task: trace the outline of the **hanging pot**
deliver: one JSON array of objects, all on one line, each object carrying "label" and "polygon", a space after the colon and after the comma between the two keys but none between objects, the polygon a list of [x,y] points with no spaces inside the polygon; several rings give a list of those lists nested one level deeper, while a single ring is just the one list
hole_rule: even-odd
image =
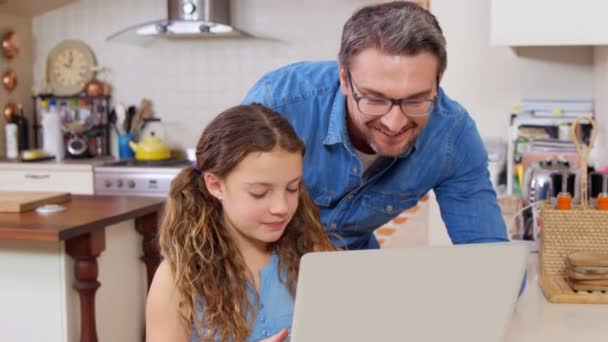
[{"label": "hanging pot", "polygon": [[10,103],[6,104],[3,110],[3,114],[7,123],[11,123],[15,121],[17,115],[18,109],[16,104],[12,102],[8,102]]},{"label": "hanging pot", "polygon": [[6,90],[10,92],[14,90],[16,88],[17,84],[17,76],[15,72],[14,71],[9,69],[3,74],[2,78],[2,82],[3,86]]},{"label": "hanging pot", "polygon": [[94,79],[90,81],[85,85],[84,91],[87,96],[95,97],[96,96],[100,96],[104,95],[104,84],[100,81],[96,79]]},{"label": "hanging pot", "polygon": [[16,35],[13,31],[8,31],[3,37],[1,43],[2,50],[3,54],[7,59],[11,59],[17,56],[19,49],[18,43]]}]

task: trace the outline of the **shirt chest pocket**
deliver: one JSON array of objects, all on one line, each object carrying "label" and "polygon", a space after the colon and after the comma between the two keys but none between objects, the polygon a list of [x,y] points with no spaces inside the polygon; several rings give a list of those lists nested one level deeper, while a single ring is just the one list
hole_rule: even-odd
[{"label": "shirt chest pocket", "polygon": [[382,214],[389,219],[395,217],[403,211],[416,205],[420,198],[419,194],[415,193],[383,193],[370,191],[362,196],[362,205],[376,213]]},{"label": "shirt chest pocket", "polygon": [[318,188],[313,188],[309,190],[309,194],[317,205],[321,208],[328,208],[333,206],[334,198],[335,197],[333,192],[324,189]]}]

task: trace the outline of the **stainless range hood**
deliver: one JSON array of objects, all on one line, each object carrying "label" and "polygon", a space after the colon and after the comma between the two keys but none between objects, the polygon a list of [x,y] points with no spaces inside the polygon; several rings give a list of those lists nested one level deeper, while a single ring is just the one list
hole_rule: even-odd
[{"label": "stainless range hood", "polygon": [[169,38],[193,38],[200,37],[204,38],[237,37],[242,37],[247,35],[230,25],[230,0],[167,0],[168,8],[168,19],[163,19],[142,23],[128,28],[114,34],[107,38],[107,40],[116,40],[137,41],[142,42],[151,40],[145,38],[156,38],[160,37]]}]

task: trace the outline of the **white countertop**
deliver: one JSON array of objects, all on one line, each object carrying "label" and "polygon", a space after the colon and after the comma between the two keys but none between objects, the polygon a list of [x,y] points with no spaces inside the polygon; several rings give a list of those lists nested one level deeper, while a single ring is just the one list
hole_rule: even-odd
[{"label": "white countertop", "polygon": [[[541,291],[538,281],[538,253],[531,253],[528,261],[527,270],[528,277],[526,289],[518,300],[513,315],[506,332],[504,342],[608,342],[608,305],[596,304],[556,304],[548,302]],[[428,202],[420,202],[417,210],[413,213],[404,213],[399,217],[408,217],[405,223],[399,224],[393,221],[386,224],[397,231],[389,237],[378,236],[384,239],[382,248],[393,248],[447,245],[451,244],[444,225],[441,219],[437,204],[432,195]]]},{"label": "white countertop", "polygon": [[65,159],[60,161],[50,160],[35,162],[24,162],[16,160],[12,160],[0,159],[0,169],[5,170],[34,170],[57,171],[91,171],[93,167],[107,163],[115,160],[115,158],[111,156],[101,156],[101,157],[82,159]]},{"label": "white countertop", "polygon": [[534,253],[530,257],[528,265],[528,280],[526,289],[519,299],[507,331],[505,341],[510,342],[592,342],[608,341],[608,305],[594,304],[556,304],[548,302],[545,298],[538,284],[538,254]]}]

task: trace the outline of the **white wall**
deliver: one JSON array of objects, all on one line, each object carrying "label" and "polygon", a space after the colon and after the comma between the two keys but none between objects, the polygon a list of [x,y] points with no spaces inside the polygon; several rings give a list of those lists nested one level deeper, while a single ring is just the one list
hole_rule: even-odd
[{"label": "white wall", "polygon": [[467,108],[476,121],[483,136],[506,136],[511,108],[523,98],[580,99],[591,99],[593,78],[593,50],[589,47],[535,47],[512,49],[508,47],[490,46],[490,0],[431,0],[431,9],[438,19],[446,36],[448,48],[448,66],[443,85],[447,90],[449,95],[458,100]]},{"label": "white wall", "polygon": [[193,146],[207,123],[222,110],[239,103],[248,89],[265,72],[288,63],[304,59],[335,59],[342,24],[353,10],[366,2],[345,0],[333,1],[311,0],[304,2],[292,0],[235,0],[232,7],[234,25],[256,36],[271,37],[276,41],[257,39],[235,40],[165,40],[143,47],[105,41],[107,36],[132,25],[166,17],[166,0],[82,0],[33,19],[33,30],[36,43],[34,71],[36,84],[41,84],[46,56],[51,48],[61,40],[69,38],[82,39],[93,48],[99,63],[113,69],[107,80],[114,86],[114,99],[127,104],[138,104],[143,96],[153,100],[156,113],[166,124],[172,145]]},{"label": "white wall", "polygon": [[[50,49],[62,39],[71,38],[81,39],[91,45],[100,63],[113,69],[108,79],[115,89],[114,98],[127,104],[138,104],[143,96],[153,100],[157,114],[168,124],[168,135],[173,146],[193,146],[205,125],[220,111],[240,101],[249,87],[265,72],[288,63],[305,59],[332,59],[336,57],[342,24],[358,6],[374,2],[369,0],[306,1],[286,0],[233,0],[233,24],[253,34],[278,39],[274,41],[257,39],[239,40],[199,40],[163,41],[144,47],[104,41],[108,35],[137,23],[164,17],[166,13],[166,0],[82,0],[33,19],[35,58],[34,70],[36,85],[42,81],[45,59]],[[590,48],[531,48],[520,51],[518,57],[511,48],[489,46],[489,0],[433,0],[430,7],[440,21],[448,41],[448,69],[443,84],[449,94],[469,108],[484,136],[505,136],[510,110],[523,97],[577,98],[588,99],[592,95],[593,54]]]},{"label": "white wall", "polygon": [[591,157],[596,163],[595,167],[600,167],[608,165],[608,151],[605,150],[608,145],[608,46],[599,46],[594,48],[594,60],[595,64],[594,81],[594,94],[596,114],[596,120],[599,130],[599,134],[593,151]]}]

